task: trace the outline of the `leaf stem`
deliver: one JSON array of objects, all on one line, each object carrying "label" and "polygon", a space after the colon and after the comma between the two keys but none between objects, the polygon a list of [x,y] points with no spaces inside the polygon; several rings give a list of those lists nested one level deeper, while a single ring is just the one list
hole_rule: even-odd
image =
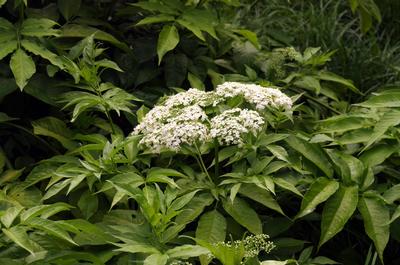
[{"label": "leaf stem", "polygon": [[202,158],[201,153],[198,147],[197,143],[195,143],[196,150],[197,152],[196,157],[197,155],[197,160],[200,166],[203,170],[210,182],[214,183],[211,177],[208,172],[204,162]]}]

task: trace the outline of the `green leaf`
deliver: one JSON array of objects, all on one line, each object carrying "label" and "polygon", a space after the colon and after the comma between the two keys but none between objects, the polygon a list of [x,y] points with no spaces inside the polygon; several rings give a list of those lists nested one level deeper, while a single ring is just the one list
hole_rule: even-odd
[{"label": "green leaf", "polygon": [[332,177],[333,173],[333,171],[330,165],[330,163],[324,152],[318,145],[309,143],[302,139],[292,135],[288,137],[285,140],[289,145],[291,147],[301,154],[306,158],[312,162],[325,173],[327,177]]},{"label": "green leaf", "polygon": [[136,25],[137,26],[139,26],[151,24],[163,22],[167,22],[174,21],[175,19],[175,17],[170,15],[162,14],[158,14],[160,15],[150,16],[145,18],[139,21]]},{"label": "green leaf", "polygon": [[33,62],[32,58],[25,53],[22,49],[18,49],[12,56],[10,61],[10,65],[11,71],[12,71],[15,78],[16,83],[21,90],[21,92],[26,85],[28,81],[36,71],[35,63]]},{"label": "green leaf", "polygon": [[209,254],[209,250],[203,247],[196,245],[181,245],[183,246],[178,246],[168,250],[166,253],[169,257],[170,258],[174,258],[187,259],[191,257],[197,257],[201,255]]},{"label": "green leaf", "polygon": [[196,231],[196,238],[204,240],[210,243],[214,243],[221,242],[225,241],[227,225],[225,217],[216,210],[214,210],[203,214],[200,218]]},{"label": "green leaf", "polygon": [[59,10],[62,15],[67,21],[72,17],[78,14],[81,4],[81,0],[57,0],[57,6]]},{"label": "green leaf", "polygon": [[30,221],[26,223],[26,225],[43,231],[50,235],[51,235],[64,240],[71,243],[72,244],[77,245],[72,239],[68,233],[68,232],[62,229],[56,222],[41,218],[39,218],[35,217],[28,220]]},{"label": "green leaf", "polygon": [[143,265],[163,265],[167,264],[168,259],[168,255],[164,254],[157,253],[149,256],[145,259]]},{"label": "green leaf", "polygon": [[384,204],[381,200],[375,197],[362,197],[358,204],[358,209],[362,215],[364,224],[365,230],[368,236],[374,243],[376,249],[383,264],[383,252],[389,240],[390,232],[389,226],[390,216],[389,210]]},{"label": "green leaf", "polygon": [[35,252],[39,252],[43,250],[39,245],[29,238],[26,232],[26,229],[20,226],[15,226],[8,229],[2,229],[3,233],[15,243],[29,252],[34,256]]},{"label": "green leaf", "polygon": [[256,33],[246,29],[238,29],[240,30],[235,30],[233,31],[243,36],[244,37],[254,45],[257,49],[261,49],[261,46],[258,40],[257,35]]},{"label": "green leaf", "polygon": [[8,0],[0,0],[0,7],[2,7],[7,1]]},{"label": "green leaf", "polygon": [[55,139],[61,143],[66,149],[73,149],[77,147],[77,145],[74,141],[70,140],[73,135],[69,129],[64,122],[54,117],[46,117],[32,122],[33,130],[34,134],[46,136],[51,137]]},{"label": "green leaf", "polygon": [[400,199],[400,184],[397,184],[388,189],[383,193],[383,197],[389,204],[393,204],[395,201]]},{"label": "green leaf", "polygon": [[24,170],[24,168],[20,169],[17,169],[19,170],[13,169],[9,169],[1,173],[0,178],[0,185],[1,185],[7,182],[11,182],[15,180],[21,176]]},{"label": "green leaf", "polygon": [[237,196],[233,202],[229,200],[224,200],[222,205],[226,212],[233,217],[234,220],[246,228],[252,233],[257,235],[262,233],[262,225],[259,217],[253,208],[252,208],[243,200],[238,197]]},{"label": "green leaf", "polygon": [[17,49],[18,45],[17,41],[15,40],[11,40],[5,43],[1,43],[0,50],[0,60],[1,60],[9,54],[13,52],[13,51]]},{"label": "green leaf", "polygon": [[274,183],[282,188],[291,192],[301,197],[303,197],[303,195],[292,183],[288,181],[283,178],[279,177],[280,178],[274,178]]},{"label": "green leaf", "polygon": [[58,36],[60,32],[60,31],[56,29],[53,29],[54,25],[59,25],[54,21],[49,19],[43,18],[38,19],[36,18],[28,18],[23,21],[21,28],[21,34],[26,36],[33,37],[57,36]]},{"label": "green leaf", "polygon": [[399,149],[396,145],[388,145],[384,144],[386,145],[378,145],[366,151],[360,156],[360,160],[367,166],[373,167],[381,164],[389,157],[395,152]]},{"label": "green leaf", "polygon": [[64,65],[61,59],[54,53],[50,51],[40,44],[40,43],[26,39],[25,39],[23,40],[22,40],[21,44],[24,49],[49,61],[54,65],[61,69],[64,69]]},{"label": "green leaf", "polygon": [[351,80],[347,79],[346,79],[331,72],[325,71],[321,71],[318,73],[318,77],[322,80],[329,81],[341,84],[347,87],[351,90],[356,93],[361,94],[361,92],[355,87],[353,82]]},{"label": "green leaf", "polygon": [[312,184],[309,189],[304,196],[299,213],[295,216],[295,220],[296,219],[300,218],[314,211],[317,205],[327,200],[330,196],[334,194],[339,187],[339,182],[322,177],[315,180]]},{"label": "green leaf", "polygon": [[78,37],[85,38],[93,34],[95,39],[104,41],[108,42],[112,44],[118,48],[127,52],[130,53],[132,52],[130,48],[124,43],[120,41],[110,34],[106,32],[102,31],[97,28],[91,27],[86,25],[78,24],[74,24],[70,23],[63,26],[59,38],[63,38]]},{"label": "green leaf", "polygon": [[367,101],[360,103],[354,105],[356,105],[369,108],[379,108],[384,107],[388,108],[393,107],[400,107],[400,91],[398,90],[388,90],[388,91],[381,93],[374,94],[374,95],[370,97]]},{"label": "green leaf", "polygon": [[85,218],[88,219],[97,212],[98,206],[98,200],[97,196],[93,194],[88,190],[83,193],[78,202],[78,206],[82,213]]},{"label": "green leaf", "polygon": [[167,52],[172,50],[176,47],[179,42],[179,35],[178,31],[175,26],[168,25],[164,25],[159,35],[157,44],[158,64],[160,65],[161,61],[163,57]]},{"label": "green leaf", "polygon": [[321,234],[319,243],[318,248],[320,248],[323,244],[329,240],[342,230],[344,226],[353,214],[357,207],[358,201],[358,187],[356,186],[347,187],[342,185],[341,184],[339,188],[333,196],[328,199],[324,206],[322,214],[321,227]]},{"label": "green leaf", "polygon": [[6,228],[9,228],[20,213],[23,209],[23,207],[17,206],[13,206],[15,207],[10,207],[2,214],[0,219],[3,224]]},{"label": "green leaf", "polygon": [[369,140],[365,146],[362,150],[362,152],[364,151],[370,146],[381,138],[390,127],[395,126],[400,124],[400,111],[398,110],[391,110],[384,113],[384,114],[375,125],[374,129],[371,135],[370,136]]},{"label": "green leaf", "polygon": [[190,31],[198,38],[203,41],[206,41],[204,35],[203,35],[201,30],[197,25],[185,20],[179,19],[177,19],[176,22],[177,22],[182,26],[189,30]]},{"label": "green leaf", "polygon": [[251,184],[242,184],[239,193],[246,197],[251,199],[283,215],[285,215],[279,204],[277,202],[273,197],[270,192],[267,191],[261,188]]}]

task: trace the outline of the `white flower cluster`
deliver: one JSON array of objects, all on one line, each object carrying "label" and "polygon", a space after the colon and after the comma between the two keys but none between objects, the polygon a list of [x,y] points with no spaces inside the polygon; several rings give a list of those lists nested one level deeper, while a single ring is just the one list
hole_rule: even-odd
[{"label": "white flower cluster", "polygon": [[[140,124],[134,130],[133,134],[142,134],[143,138],[141,139],[140,144],[148,148],[155,153],[159,153],[165,149],[173,151],[179,151],[183,144],[193,145],[196,143],[205,143],[217,139],[221,145],[243,144],[242,136],[249,133],[256,134],[261,130],[265,122],[259,112],[263,110],[268,106],[290,108],[292,103],[287,96],[276,89],[233,82],[227,82],[217,87],[216,92],[206,92],[192,88],[187,91],[171,96],[148,112]],[[255,106],[257,111],[237,108],[225,110],[221,114],[216,113],[216,107],[230,98],[237,96],[241,96],[249,103]],[[204,110],[209,107],[215,109],[209,113],[210,118]]]},{"label": "white flower cluster", "polygon": [[243,144],[242,135],[250,133],[255,134],[260,131],[265,122],[258,112],[245,109],[235,108],[230,110],[225,111],[211,119],[211,126],[210,134],[211,138],[216,138],[221,145],[239,145]]},{"label": "white flower cluster", "polygon": [[251,104],[255,105],[257,110],[264,110],[267,106],[280,107],[287,109],[289,109],[292,107],[292,103],[291,99],[279,90],[277,89],[265,87],[253,84],[245,84],[237,82],[226,82],[216,87],[216,94],[226,98],[238,96],[243,96],[246,101]]}]

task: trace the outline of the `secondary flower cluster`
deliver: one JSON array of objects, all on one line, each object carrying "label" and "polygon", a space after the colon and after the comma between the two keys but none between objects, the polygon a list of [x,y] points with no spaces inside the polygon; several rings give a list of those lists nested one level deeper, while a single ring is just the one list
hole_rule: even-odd
[{"label": "secondary flower cluster", "polygon": [[[243,136],[249,133],[255,135],[262,129],[265,123],[262,113],[269,106],[275,108],[290,109],[292,104],[291,99],[277,89],[263,87],[252,84],[245,84],[234,82],[227,82],[216,87],[216,91],[206,92],[192,88],[187,91],[168,97],[161,103],[148,112],[142,121],[134,130],[133,134],[141,134],[143,137],[139,143],[155,153],[159,153],[164,150],[179,151],[184,144],[193,146],[197,143],[205,143],[217,140],[222,145],[243,144]],[[255,110],[243,108],[230,108],[226,106],[226,102],[230,99],[236,97],[240,97],[247,103],[249,107],[253,107]]]}]

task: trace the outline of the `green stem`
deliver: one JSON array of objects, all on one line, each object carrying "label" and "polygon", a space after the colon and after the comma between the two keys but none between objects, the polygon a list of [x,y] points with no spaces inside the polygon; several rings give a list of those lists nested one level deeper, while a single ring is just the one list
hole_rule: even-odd
[{"label": "green stem", "polygon": [[209,180],[209,181],[213,183],[213,181],[211,177],[208,172],[204,162],[202,158],[201,153],[197,145],[197,143],[195,143],[195,145],[197,152],[197,160],[200,166],[203,170]]},{"label": "green stem", "polygon": [[215,169],[214,167],[215,173],[213,174],[215,174],[214,178],[217,179],[219,176],[219,148],[218,141],[216,140],[214,140],[215,147],[214,151],[215,151],[214,157],[215,155]]}]

